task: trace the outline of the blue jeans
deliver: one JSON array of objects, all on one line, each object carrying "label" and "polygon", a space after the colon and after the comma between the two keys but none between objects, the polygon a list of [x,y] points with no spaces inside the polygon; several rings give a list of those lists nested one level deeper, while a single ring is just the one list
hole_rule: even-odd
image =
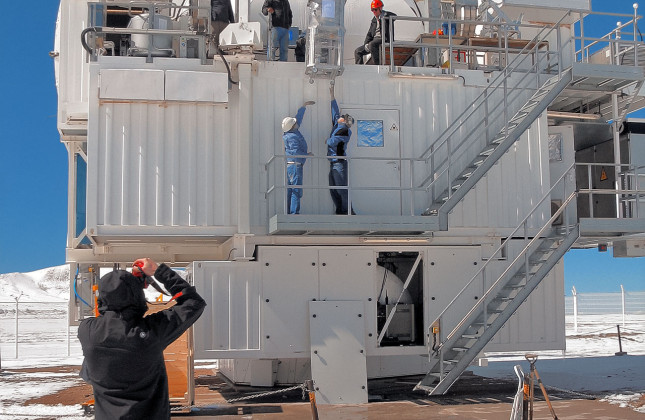
[{"label": "blue jeans", "polygon": [[[336,162],[331,162],[329,177],[329,185],[339,187],[348,185],[347,178],[347,160],[341,160]],[[330,194],[335,206],[335,214],[348,214],[348,189],[330,189]]]},{"label": "blue jeans", "polygon": [[271,43],[270,48],[267,48],[267,59],[270,61],[274,61],[275,57],[275,48],[280,47],[280,61],[288,61],[289,30],[285,28],[279,27],[273,27],[271,31],[272,42]]},{"label": "blue jeans", "polygon": [[[299,214],[300,210],[300,200],[302,196],[302,188],[287,188],[287,214]],[[300,164],[292,164],[287,164],[287,177],[288,185],[302,185],[303,177],[303,166]]]}]

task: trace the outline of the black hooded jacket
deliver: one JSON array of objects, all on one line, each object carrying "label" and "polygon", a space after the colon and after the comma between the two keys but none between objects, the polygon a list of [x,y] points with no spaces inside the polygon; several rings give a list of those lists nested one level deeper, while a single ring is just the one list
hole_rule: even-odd
[{"label": "black hooded jacket", "polygon": [[166,310],[143,317],[147,307],[140,279],[123,270],[114,271],[100,278],[98,301],[100,316],[83,320],[78,328],[78,337],[81,343],[84,356],[81,377],[93,386],[96,419],[170,419],[168,383],[163,354],[163,350],[183,333],[199,318],[206,304],[193,287],[166,265],[160,264],[154,275],[173,296],[182,293],[176,299],[176,305]]},{"label": "black hooded jacket", "polygon": [[271,21],[271,25],[274,27],[279,27],[287,29],[291,27],[293,17],[289,2],[288,0],[265,0],[262,8],[262,12],[265,16],[269,15],[268,8],[273,8],[274,10],[270,17]]}]

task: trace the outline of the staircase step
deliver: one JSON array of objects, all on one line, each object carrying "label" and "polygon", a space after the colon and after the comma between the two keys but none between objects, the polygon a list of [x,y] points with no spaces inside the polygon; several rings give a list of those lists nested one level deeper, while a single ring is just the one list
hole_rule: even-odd
[{"label": "staircase step", "polygon": [[468,334],[462,334],[461,338],[462,337],[464,339],[469,339],[467,340],[474,339],[478,339],[479,337],[478,335]]},{"label": "staircase step", "polygon": [[469,350],[468,348],[462,347],[454,347],[451,349],[457,352],[465,352]]}]

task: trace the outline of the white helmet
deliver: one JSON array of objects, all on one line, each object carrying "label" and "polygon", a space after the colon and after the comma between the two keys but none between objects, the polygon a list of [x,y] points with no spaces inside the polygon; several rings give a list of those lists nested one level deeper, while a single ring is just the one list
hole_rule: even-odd
[{"label": "white helmet", "polygon": [[293,117],[287,117],[283,119],[282,124],[282,128],[283,132],[286,132],[290,130],[295,126],[297,122],[295,118]]}]

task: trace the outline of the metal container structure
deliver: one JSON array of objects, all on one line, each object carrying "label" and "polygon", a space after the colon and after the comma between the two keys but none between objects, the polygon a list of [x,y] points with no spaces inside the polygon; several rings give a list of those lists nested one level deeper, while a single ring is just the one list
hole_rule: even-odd
[{"label": "metal container structure", "polygon": [[314,0],[308,2],[307,9],[308,14],[307,35],[307,47],[305,59],[306,65],[306,73],[313,78],[334,78],[341,75],[343,71],[344,28],[344,14],[345,0]]}]

